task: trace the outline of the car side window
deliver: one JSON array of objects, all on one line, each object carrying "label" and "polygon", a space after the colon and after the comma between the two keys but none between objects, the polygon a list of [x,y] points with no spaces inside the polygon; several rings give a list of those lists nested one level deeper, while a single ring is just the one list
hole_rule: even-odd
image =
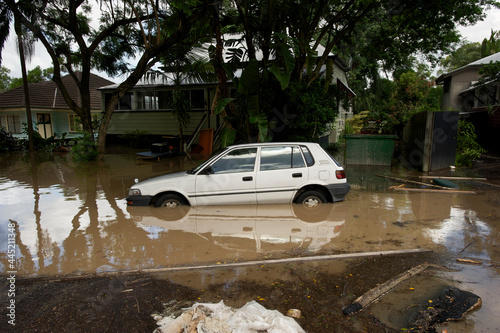
[{"label": "car side window", "polygon": [[308,148],[304,146],[302,146],[301,149],[306,161],[307,166],[309,166],[309,167],[314,165],[314,159]]},{"label": "car side window", "polygon": [[282,147],[263,147],[261,150],[261,156],[260,169],[261,171],[272,170],[284,169],[297,168],[304,167],[305,165],[302,155],[297,147],[284,146]]},{"label": "car side window", "polygon": [[298,147],[293,147],[292,158],[292,167],[294,168],[298,168],[305,167],[305,165],[304,160],[300,151]]},{"label": "car side window", "polygon": [[253,171],[255,166],[255,162],[257,153],[257,148],[247,148],[243,149],[237,149],[230,152],[226,155],[220,159],[211,166],[214,174],[228,173],[249,172]]}]

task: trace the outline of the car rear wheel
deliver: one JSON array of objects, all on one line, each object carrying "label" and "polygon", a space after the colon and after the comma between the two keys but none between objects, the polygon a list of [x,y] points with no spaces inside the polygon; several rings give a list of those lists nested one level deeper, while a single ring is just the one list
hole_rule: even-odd
[{"label": "car rear wheel", "polygon": [[313,190],[308,190],[310,191],[306,191],[298,196],[296,202],[307,208],[314,208],[322,204],[327,202],[326,198],[321,192]]},{"label": "car rear wheel", "polygon": [[180,196],[176,194],[174,194],[169,193],[161,196],[157,199],[155,203],[155,207],[162,207],[172,209],[182,206],[187,204],[184,199]]}]

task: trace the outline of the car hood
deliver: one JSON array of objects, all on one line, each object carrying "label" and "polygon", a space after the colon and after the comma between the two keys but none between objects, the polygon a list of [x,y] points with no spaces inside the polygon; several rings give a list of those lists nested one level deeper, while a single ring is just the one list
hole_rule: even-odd
[{"label": "car hood", "polygon": [[184,172],[178,172],[155,177],[151,178],[141,181],[134,185],[142,186],[143,185],[148,185],[153,182],[158,182],[158,181],[162,182],[167,181],[175,181],[181,178],[187,177],[188,175],[186,171],[182,171]]},{"label": "car hood", "polygon": [[174,190],[184,194],[188,194],[194,190],[193,186],[195,177],[189,174],[185,172],[180,172],[168,174],[148,179],[135,184],[132,188],[140,189],[143,195],[155,195],[159,192],[166,191],[170,191]]}]

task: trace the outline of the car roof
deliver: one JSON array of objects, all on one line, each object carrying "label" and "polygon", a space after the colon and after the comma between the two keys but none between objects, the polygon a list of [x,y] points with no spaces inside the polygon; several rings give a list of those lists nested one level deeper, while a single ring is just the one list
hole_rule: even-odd
[{"label": "car roof", "polygon": [[318,143],[306,142],[265,142],[261,143],[248,143],[233,145],[227,147],[227,148],[244,147],[253,147],[272,146],[295,145],[302,145],[307,146],[318,145]]}]

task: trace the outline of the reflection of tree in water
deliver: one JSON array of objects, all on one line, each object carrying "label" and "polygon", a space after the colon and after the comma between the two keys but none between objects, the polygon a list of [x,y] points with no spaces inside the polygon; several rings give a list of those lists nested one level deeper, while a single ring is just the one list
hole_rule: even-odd
[{"label": "reflection of tree in water", "polygon": [[[97,201],[97,182],[96,169],[91,162],[83,167],[80,171],[80,175],[83,182],[79,192],[79,196],[84,196],[82,205],[72,221],[73,228],[63,244],[65,251],[62,261],[62,267],[64,272],[73,271],[76,266],[78,270],[93,271],[93,267],[99,267],[107,263],[102,253],[102,242],[99,224]],[[84,233],[79,229],[81,225],[80,220],[86,214],[88,214],[89,224]],[[75,261],[79,264],[75,266]]]},{"label": "reflection of tree in water", "polygon": [[[21,234],[19,227],[19,223],[10,219],[9,222],[15,224],[15,243],[19,250],[21,257],[16,256],[16,270],[20,272],[33,272],[35,269],[35,264],[29,249],[22,241]],[[4,267],[9,267],[8,259],[10,258],[5,259]]]},{"label": "reflection of tree in water", "polygon": [[[72,230],[63,243],[64,253],[62,271],[67,272],[73,271],[77,266],[80,271],[94,271],[98,269],[122,269],[126,267],[134,267],[143,262],[152,248],[151,240],[143,229],[136,226],[132,220],[128,219],[118,205],[113,194],[108,168],[101,161],[99,164],[89,163],[85,168],[77,171],[82,181],[78,191],[83,203],[79,210],[72,220]],[[114,212],[116,219],[110,221],[100,221],[98,203],[99,198],[104,198]],[[82,220],[86,215],[89,219],[89,224],[85,230],[80,230]],[[77,260],[79,265],[74,265]]]},{"label": "reflection of tree in water", "polygon": [[[44,248],[49,250],[50,246],[50,241],[47,243],[44,242],[43,231],[41,224],[41,212],[39,208],[40,199],[39,188],[38,174],[39,170],[39,162],[38,162],[35,154],[30,153],[30,164],[31,170],[32,184],[34,199],[34,212],[37,234],[37,243],[36,245],[37,249],[38,263],[40,272],[43,272],[45,267],[45,254],[50,253],[50,251],[44,251]],[[50,240],[50,237],[46,231],[46,239]]]}]

